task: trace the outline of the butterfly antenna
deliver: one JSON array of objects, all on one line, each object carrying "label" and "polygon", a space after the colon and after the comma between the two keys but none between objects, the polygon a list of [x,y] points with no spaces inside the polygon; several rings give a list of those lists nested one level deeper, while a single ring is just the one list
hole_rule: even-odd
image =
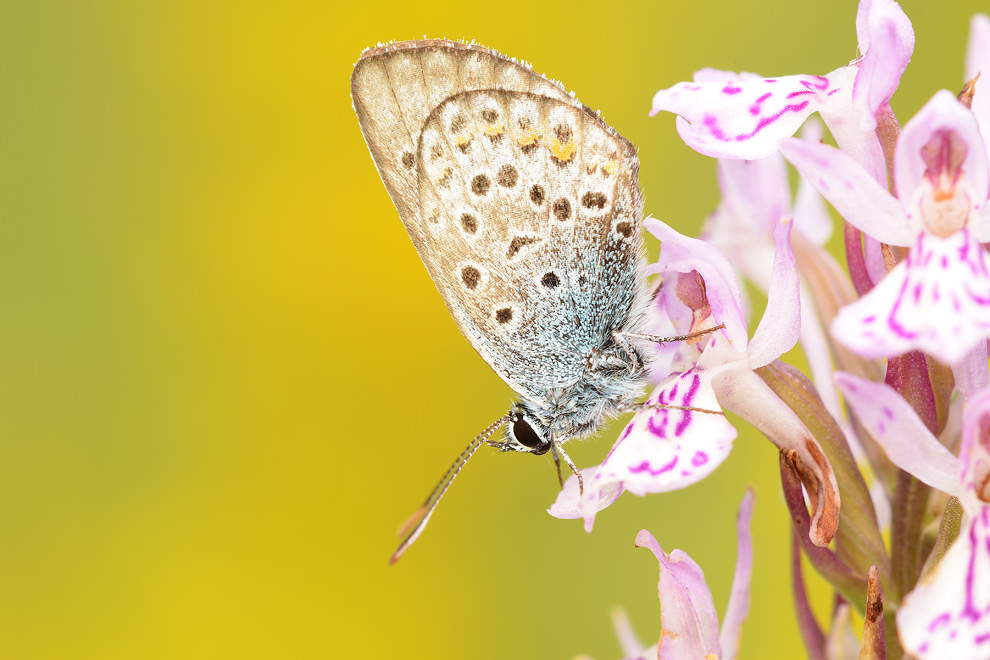
[{"label": "butterfly antenna", "polygon": [[504,416],[490,425],[470,443],[458,457],[444,475],[425,501],[399,529],[398,535],[404,537],[397,549],[390,558],[390,565],[394,565],[405,552],[421,534],[438,504],[460,471],[481,445],[485,443],[499,428],[509,420],[509,416]]},{"label": "butterfly antenna", "polygon": [[688,334],[672,336],[664,336],[652,335],[630,332],[625,332],[617,333],[624,336],[653,342],[661,344],[694,339],[726,328],[724,324],[719,325],[694,332]]}]

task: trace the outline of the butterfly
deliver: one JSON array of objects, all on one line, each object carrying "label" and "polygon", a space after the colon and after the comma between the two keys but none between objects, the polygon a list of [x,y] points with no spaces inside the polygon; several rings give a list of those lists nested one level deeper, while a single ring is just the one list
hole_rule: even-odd
[{"label": "butterfly", "polygon": [[[633,408],[647,381],[649,354],[636,342],[665,340],[648,334],[647,310],[652,296],[645,282],[639,164],[635,147],[559,85],[523,64],[479,45],[443,40],[425,40],[387,44],[363,52],[350,80],[353,105],[375,165],[415,247],[462,334],[521,400],[471,442],[399,534],[405,537],[392,557],[393,564],[417,538],[459,471],[482,444],[539,455],[552,452],[560,474],[561,459],[582,479],[562,445],[566,440],[590,436],[605,419]],[[501,441],[490,439],[503,426],[506,430]]]}]

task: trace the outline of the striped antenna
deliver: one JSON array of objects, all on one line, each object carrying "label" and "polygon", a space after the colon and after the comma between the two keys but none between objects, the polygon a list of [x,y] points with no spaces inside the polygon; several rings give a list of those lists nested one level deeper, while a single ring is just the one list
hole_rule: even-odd
[{"label": "striped antenna", "polygon": [[508,415],[492,423],[467,446],[444,475],[423,504],[403,524],[398,531],[398,535],[404,538],[397,549],[390,558],[390,565],[394,565],[420,535],[440,501],[460,471],[481,445],[485,443],[497,430],[509,420]]}]

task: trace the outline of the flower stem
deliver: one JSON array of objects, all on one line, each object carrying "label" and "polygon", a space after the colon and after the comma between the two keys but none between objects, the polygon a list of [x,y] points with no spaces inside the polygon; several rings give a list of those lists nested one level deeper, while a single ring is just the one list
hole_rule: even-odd
[{"label": "flower stem", "polygon": [[850,278],[857,293],[861,297],[872,289],[873,283],[866,267],[865,257],[863,252],[861,231],[847,222],[844,222],[844,239],[846,255]]}]

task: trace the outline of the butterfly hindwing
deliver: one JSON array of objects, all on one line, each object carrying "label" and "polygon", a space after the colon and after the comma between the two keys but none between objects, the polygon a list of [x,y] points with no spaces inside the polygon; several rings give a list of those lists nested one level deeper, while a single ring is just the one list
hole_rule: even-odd
[{"label": "butterfly hindwing", "polygon": [[636,178],[637,159],[631,146],[608,131],[597,117],[582,109],[550,98],[501,90],[481,90],[453,96],[438,107],[424,126],[418,152],[420,195],[419,221],[424,239],[423,259],[461,330],[491,365],[516,391],[535,401],[544,400],[549,389],[564,387],[578,379],[585,369],[587,352],[606,343],[616,320],[628,314],[633,291],[633,274],[639,254],[639,194]]}]

